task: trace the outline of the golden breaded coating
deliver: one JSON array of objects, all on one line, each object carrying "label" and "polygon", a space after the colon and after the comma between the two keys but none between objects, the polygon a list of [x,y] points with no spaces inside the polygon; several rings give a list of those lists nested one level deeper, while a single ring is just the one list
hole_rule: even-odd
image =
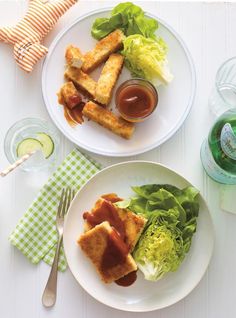
[{"label": "golden breaded coating", "polygon": [[82,64],[83,64],[84,60],[83,56],[79,48],[72,46],[74,45],[69,45],[66,49],[65,56],[67,64],[70,66],[78,68],[81,68]]},{"label": "golden breaded coating", "polygon": [[82,101],[82,97],[81,96],[75,87],[73,83],[74,82],[67,82],[62,85],[58,94],[59,100],[63,100],[62,104],[66,106],[71,109],[72,109],[76,106]]},{"label": "golden breaded coating", "polygon": [[70,80],[73,81],[74,84],[94,98],[95,96],[96,83],[91,77],[80,70],[80,69],[72,67],[68,67],[65,72],[65,77]]},{"label": "golden breaded coating", "polygon": [[139,239],[147,221],[144,217],[137,215],[131,211],[127,209],[122,209],[118,208],[118,214],[121,219],[124,223],[126,234],[126,243],[129,247],[131,252],[134,248]]},{"label": "golden breaded coating", "polygon": [[88,52],[84,55],[84,61],[81,68],[86,73],[90,72],[107,59],[111,53],[113,53],[122,48],[122,42],[124,38],[124,34],[121,30],[117,29],[102,39],[102,40],[98,41],[94,49]]},{"label": "golden breaded coating", "polygon": [[[127,209],[119,208],[117,206],[113,204],[117,213],[118,217],[120,218],[124,225],[125,230],[125,234],[124,241],[129,248],[129,251],[132,252],[144,228],[147,221],[144,217],[138,215]],[[104,199],[102,198],[101,198],[96,201],[94,208],[90,211],[94,215],[96,215],[96,213],[100,208]],[[93,226],[87,221],[85,221],[84,229],[86,231],[90,230]],[[110,220],[105,220],[108,221]]]},{"label": "golden breaded coating", "polygon": [[102,126],[108,129],[114,133],[126,139],[132,138],[131,137],[134,131],[134,124],[128,122],[121,118],[117,116],[107,109],[105,109],[102,107],[93,102],[89,101],[85,105],[83,109],[83,115],[88,118],[96,122]]},{"label": "golden breaded coating", "polygon": [[117,53],[115,53],[110,55],[103,68],[101,74],[97,83],[95,94],[95,100],[102,104],[107,105],[108,105],[112,97],[112,91],[117,81],[119,75],[123,66],[124,58],[123,56]]},{"label": "golden breaded coating", "polygon": [[[110,283],[117,280],[122,277],[129,273],[137,270],[137,266],[134,260],[130,254],[125,255],[122,262],[114,262],[114,256],[118,255],[122,253],[123,254],[122,244],[124,244],[117,233],[114,239],[113,236],[115,230],[110,226],[108,222],[103,222],[92,229],[81,235],[77,241],[83,251],[86,255],[91,261],[95,267],[101,278],[105,283]],[[110,265],[109,263],[105,261],[110,261]],[[107,257],[104,259],[104,255]]]}]

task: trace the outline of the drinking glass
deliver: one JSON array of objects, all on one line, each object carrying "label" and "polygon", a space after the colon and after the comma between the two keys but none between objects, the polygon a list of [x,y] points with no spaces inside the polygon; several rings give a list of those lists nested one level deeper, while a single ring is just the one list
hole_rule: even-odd
[{"label": "drinking glass", "polygon": [[17,153],[17,147],[22,140],[29,138],[33,138],[37,139],[37,133],[44,133],[51,137],[54,144],[54,148],[52,153],[49,158],[45,159],[41,151],[38,151],[34,154],[26,161],[20,166],[23,170],[28,171],[38,171],[43,169],[48,168],[56,164],[57,159],[60,140],[59,134],[57,130],[53,125],[46,121],[41,119],[35,118],[26,118],[16,122],[7,132],[4,141],[4,148],[5,154],[8,160],[11,164],[15,162],[18,158]]},{"label": "drinking glass", "polygon": [[215,80],[215,84],[212,90],[209,100],[209,106],[214,115],[218,116],[230,109],[236,107],[236,57],[233,57],[224,62],[220,67],[217,72]]}]

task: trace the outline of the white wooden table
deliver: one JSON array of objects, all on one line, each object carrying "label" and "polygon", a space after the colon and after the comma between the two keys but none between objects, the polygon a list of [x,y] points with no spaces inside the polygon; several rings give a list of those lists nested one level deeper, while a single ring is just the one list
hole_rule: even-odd
[{"label": "white wooden table", "polygon": [[[120,159],[94,156],[106,166],[123,160],[140,159],[150,160],[163,163],[179,172],[199,188],[209,204],[215,227],[215,247],[212,260],[207,272],[197,287],[183,300],[169,308],[144,314],[126,313],[112,309],[97,302],[86,293],[82,289],[73,278],[69,270],[59,276],[58,300],[56,306],[50,310],[46,310],[41,304],[41,296],[50,268],[43,263],[37,266],[31,265],[24,256],[9,244],[8,236],[21,216],[34,198],[40,187],[48,177],[47,172],[34,175],[25,173],[19,170],[0,180],[0,318],[37,318],[41,317],[60,318],[68,317],[73,318],[143,317],[168,318],[232,318],[236,316],[236,217],[219,209],[219,185],[206,177],[200,162],[199,152],[201,143],[206,136],[213,119],[208,109],[207,100],[213,83],[216,70],[224,60],[236,54],[235,32],[236,28],[236,3],[173,3],[141,1],[135,3],[141,4],[144,10],[154,13],[166,21],[182,36],[193,56],[197,73],[197,92],[195,101],[189,116],[180,130],[167,142],[157,149],[138,156]],[[0,168],[8,164],[3,151],[3,142],[6,131],[15,121],[25,117],[38,117],[50,119],[42,101],[40,82],[41,70],[40,63],[31,75],[27,75],[15,65],[12,54],[12,48],[0,42],[0,94],[1,98],[0,113]],[[45,41],[46,46],[64,26],[88,11],[99,7],[116,5],[119,1],[86,1],[80,0],[60,21]],[[0,0],[0,25],[14,24],[26,11],[27,1]],[[61,156],[61,160],[73,147],[72,143],[63,138]]]}]

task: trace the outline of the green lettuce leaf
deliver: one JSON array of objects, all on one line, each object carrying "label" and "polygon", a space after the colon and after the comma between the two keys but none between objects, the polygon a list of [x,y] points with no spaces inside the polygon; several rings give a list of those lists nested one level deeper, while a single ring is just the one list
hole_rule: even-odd
[{"label": "green lettuce leaf", "polygon": [[180,230],[174,226],[166,224],[162,224],[159,218],[154,218],[142,237],[141,237],[135,250],[133,255],[139,269],[144,273],[145,279],[155,281],[163,277],[163,275],[169,272],[175,271],[179,266],[184,256],[184,248]]},{"label": "green lettuce leaf", "polygon": [[136,213],[142,215],[148,219],[145,229],[133,253],[134,258],[139,268],[144,274],[145,278],[149,280],[155,280],[159,279],[168,272],[177,270],[179,266],[190,249],[193,235],[196,231],[197,223],[197,219],[199,208],[198,195],[199,191],[193,187],[187,187],[183,189],[167,184],[150,184],[139,187],[131,187],[136,195],[126,202],[126,207]]},{"label": "green lettuce leaf", "polygon": [[144,17],[144,11],[138,6],[130,2],[119,3],[116,7],[114,7],[109,18],[97,18],[94,22],[92,26],[91,34],[95,39],[99,40],[107,35],[116,29],[121,29],[124,33],[124,34],[128,36],[134,34],[140,34],[146,37],[150,37],[155,39],[155,32],[158,28],[158,24],[156,20],[151,18]]},{"label": "green lettuce leaf", "polygon": [[144,78],[151,81],[155,84],[161,84],[159,83],[167,84],[172,81],[173,77],[169,69],[167,57],[167,46],[163,39],[159,38],[155,39],[147,38],[142,35],[138,34],[134,34],[129,36],[125,38],[123,42],[124,46],[122,53],[125,58],[125,63],[126,67],[130,70],[133,76]]}]

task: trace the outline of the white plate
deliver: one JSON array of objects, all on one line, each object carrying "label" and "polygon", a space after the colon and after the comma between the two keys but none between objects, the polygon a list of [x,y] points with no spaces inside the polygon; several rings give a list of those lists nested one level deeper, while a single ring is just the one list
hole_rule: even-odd
[{"label": "white plate", "polygon": [[[172,136],[180,127],[188,115],[194,99],[196,85],[195,76],[195,71],[193,63],[189,53],[183,41],[173,29],[160,19],[150,14],[148,16],[159,20],[159,28],[157,33],[164,38],[169,48],[168,60],[174,77],[173,82],[167,86],[158,88],[159,96],[159,104],[156,110],[149,119],[142,123],[137,124],[134,135],[131,140],[127,141],[105,129],[92,121],[86,121],[83,125],[79,125],[73,128],[66,122],[63,113],[63,108],[58,106],[57,97],[57,93],[64,80],[63,77],[65,61],[64,55],[65,49],[68,44],[73,44],[81,48],[82,52],[90,51],[94,46],[96,42],[90,35],[91,27],[96,18],[108,16],[110,9],[103,9],[89,14],[78,19],[58,35],[52,43],[43,65],[42,76],[42,90],[44,101],[51,118],[64,135],[80,147],[92,152],[108,156],[129,156],[142,153],[160,145]],[[129,71],[124,67],[115,88],[122,82],[131,77]],[[96,70],[92,75],[97,80],[100,70]],[[114,97],[111,103],[114,110]]]},{"label": "white plate", "polygon": [[69,210],[65,225],[64,238],[64,247],[69,267],[75,278],[88,293],[100,302],[117,309],[136,312],[143,312],[150,311],[166,307],[177,302],[187,295],[199,282],[206,270],[212,254],[213,246],[213,227],[209,211],[205,202],[200,195],[200,210],[198,219],[197,232],[194,234],[191,248],[184,261],[176,272],[168,274],[162,279],[156,282],[151,282],[144,280],[142,273],[138,272],[138,278],[136,282],[129,287],[121,287],[115,284],[103,284],[97,274],[93,266],[77,245],[76,240],[83,231],[83,222],[82,213],[91,209],[98,197],[105,193],[114,192],[123,198],[127,198],[134,194],[131,189],[131,186],[152,183],[167,183],[182,188],[191,184],[187,180],[168,168],[156,163],[141,161],[132,161],[111,166],[103,170],[90,179],[82,189],[77,194],[73,201]]}]

